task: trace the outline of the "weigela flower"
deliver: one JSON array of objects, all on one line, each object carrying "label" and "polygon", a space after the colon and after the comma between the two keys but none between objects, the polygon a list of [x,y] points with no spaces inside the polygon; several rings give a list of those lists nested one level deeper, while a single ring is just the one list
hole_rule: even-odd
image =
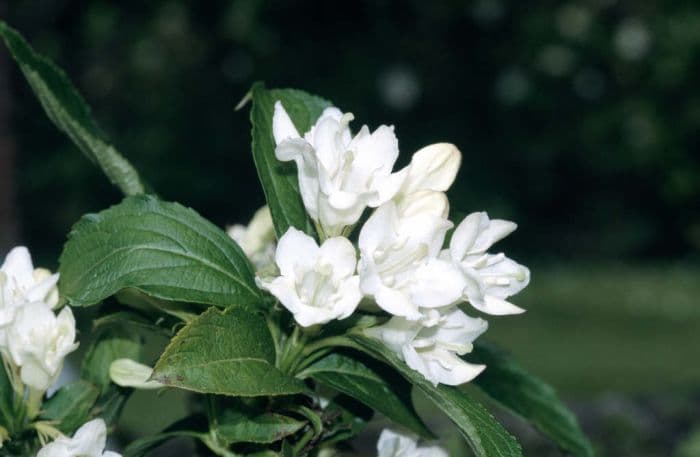
[{"label": "weigela flower", "polygon": [[58,274],[51,274],[48,270],[41,268],[34,268],[30,254],[26,247],[19,246],[12,249],[7,255],[0,269],[0,327],[5,326],[13,320],[16,310],[22,305],[28,302],[43,301],[53,308],[58,304],[59,299],[56,284],[58,280]]},{"label": "weigela flower", "polygon": [[470,317],[456,307],[440,317],[436,325],[427,328],[419,322],[412,321],[399,317],[394,317],[385,324],[365,330],[367,334],[382,341],[406,362],[409,367],[417,371],[433,384],[459,385],[473,380],[486,366],[467,363],[459,357],[472,351],[473,347],[472,342],[487,330],[488,324],[483,319]]},{"label": "weigela flower", "polygon": [[31,302],[18,308],[13,322],[7,329],[7,352],[15,366],[19,367],[21,379],[23,383],[37,390],[44,391],[56,380],[62,368],[65,356],[76,349],[78,345],[75,341],[75,321],[70,308],[66,307],[56,316],[49,306],[42,302]]},{"label": "weigela flower", "polygon": [[255,214],[247,226],[240,224],[233,225],[227,228],[227,234],[238,244],[257,270],[264,269],[274,262],[275,240],[275,234],[272,219],[268,206],[262,206]]},{"label": "weigela flower", "polygon": [[38,452],[37,457],[122,457],[118,453],[110,451],[104,451],[106,443],[106,427],[105,422],[101,419],[95,419],[86,423],[77,430],[72,438],[62,436],[42,447]]},{"label": "weigela flower", "polygon": [[447,451],[438,446],[417,446],[417,438],[411,435],[407,434],[398,433],[388,429],[384,429],[380,435],[377,445],[377,457],[448,457]]},{"label": "weigela flower", "polygon": [[356,261],[355,249],[348,239],[341,237],[329,238],[319,247],[314,239],[291,227],[280,239],[275,254],[275,260],[280,272],[280,276],[269,279],[256,278],[259,286],[269,291],[293,314],[295,319],[301,326],[306,327],[348,317],[356,308],[361,298],[359,287],[359,277],[355,275]]},{"label": "weigela flower", "polygon": [[312,128],[301,137],[281,103],[276,102],[273,120],[273,133],[277,146],[275,152],[280,161],[295,161],[298,171],[298,178],[301,195],[308,214],[320,227],[325,236],[339,236],[345,227],[355,224],[367,206],[376,207],[392,198],[402,185],[406,172],[391,173],[399,152],[397,139],[393,127],[381,126],[372,132],[364,125],[354,137],[348,125],[353,118],[352,114],[344,114],[336,108],[326,108]]},{"label": "weigela flower", "polygon": [[392,201],[379,207],[362,227],[359,237],[360,260],[358,269],[361,280],[360,285],[363,293],[374,298],[378,306],[393,315],[415,321],[421,319],[426,326],[439,317],[439,309],[456,303],[461,297],[465,285],[462,273],[450,262],[438,258],[447,230],[453,225],[447,220],[448,204],[445,195],[441,192],[425,190],[410,194],[400,205]]},{"label": "weigela flower", "polygon": [[441,258],[450,260],[460,268],[464,275],[466,285],[463,292],[465,298],[478,310],[493,315],[521,314],[524,310],[505,300],[520,291],[528,285],[531,275],[527,268],[506,257],[503,253],[491,254],[486,252],[492,245],[514,231],[518,226],[513,222],[496,219],[491,220],[485,212],[476,212],[467,216],[454,231],[449,248],[441,253]]},{"label": "weigela flower", "polygon": [[395,199],[400,201],[405,196],[423,190],[446,191],[454,181],[461,162],[461,153],[454,145],[447,143],[437,143],[425,147],[414,153],[410,163],[406,169],[407,175]]}]

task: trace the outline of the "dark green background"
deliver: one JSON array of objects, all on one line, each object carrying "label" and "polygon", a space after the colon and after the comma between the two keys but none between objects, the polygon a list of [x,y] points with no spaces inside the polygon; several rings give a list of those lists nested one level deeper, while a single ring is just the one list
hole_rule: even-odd
[{"label": "dark green background", "polygon": [[[450,195],[453,212],[488,211],[493,216],[518,221],[520,228],[500,247],[533,270],[533,285],[514,301],[530,310],[524,316],[492,319],[491,338],[512,349],[527,368],[551,380],[575,405],[604,455],[700,455],[700,431],[694,423],[700,409],[700,337],[700,270],[697,265],[700,242],[700,85],[700,5],[690,1],[447,1],[268,2],[260,0],[190,2],[170,1],[33,1],[6,2],[4,17],[37,47],[64,68],[93,107],[96,116],[114,142],[163,198],[188,204],[219,225],[246,221],[264,200],[251,162],[248,112],[232,110],[254,80],[265,80],[269,87],[297,87],[323,96],[356,115],[355,127],[395,124],[404,163],[420,146],[439,141],[454,142],[463,152],[463,167]],[[11,69],[11,133],[17,145],[16,179],[21,238],[45,264],[54,266],[67,232],[80,215],[116,203],[120,196],[78,151],[50,125],[18,71]],[[525,432],[524,440],[537,456],[549,453]]]}]

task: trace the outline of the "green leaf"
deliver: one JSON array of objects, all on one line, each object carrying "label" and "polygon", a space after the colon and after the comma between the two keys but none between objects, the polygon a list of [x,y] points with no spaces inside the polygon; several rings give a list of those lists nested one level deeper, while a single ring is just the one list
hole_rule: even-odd
[{"label": "green leaf", "polygon": [[282,395],[299,393],[305,390],[303,383],[283,373],[274,366],[276,356],[274,343],[264,318],[260,315],[242,308],[231,307],[224,312],[211,308],[183,327],[171,341],[154,368],[153,379],[164,384],[198,392],[240,396]]},{"label": "green leaf", "polygon": [[15,432],[18,425],[18,416],[20,416],[17,406],[21,402],[16,402],[14,390],[5,368],[4,364],[0,364],[0,425],[10,432],[12,434]]},{"label": "green leaf", "polygon": [[257,415],[252,415],[228,409],[218,415],[215,429],[218,436],[229,443],[238,443],[242,442],[266,444],[276,442],[298,431],[304,426],[305,422],[294,419],[290,417],[274,413],[265,413]]},{"label": "green leaf", "polygon": [[70,435],[90,418],[90,411],[97,400],[100,393],[98,388],[91,383],[83,380],[79,380],[64,386],[60,389],[49,399],[43,405],[41,419],[55,421],[58,423],[57,428],[65,434]]},{"label": "green leaf", "polygon": [[347,440],[357,435],[364,430],[374,415],[374,410],[353,398],[343,394],[339,394],[332,399],[326,408],[323,409],[324,432],[321,441],[325,444],[330,444]]},{"label": "green leaf", "polygon": [[121,358],[127,358],[139,360],[141,354],[142,346],[141,341],[128,331],[115,327],[103,331],[97,338],[88,351],[83,361],[81,369],[81,378],[88,381],[98,388],[100,394],[104,394],[110,386],[109,367],[114,360]]},{"label": "green leaf", "polygon": [[121,387],[112,383],[100,397],[92,412],[93,417],[100,417],[105,421],[108,427],[116,424],[120,417],[123,410],[134,389]]},{"label": "green leaf", "polygon": [[125,404],[132,392],[132,389],[123,388],[111,383],[109,375],[109,367],[114,360],[121,358],[140,359],[142,350],[142,343],[135,335],[121,327],[114,326],[99,333],[83,360],[81,368],[81,378],[89,382],[99,390],[99,397],[91,413],[93,417],[98,416],[104,419],[108,426],[117,421]]},{"label": "green leaf", "polygon": [[577,457],[592,457],[594,453],[590,443],[580,428],[575,416],[558,397],[554,389],[540,379],[526,372],[508,355],[490,345],[481,343],[476,345],[469,358],[470,362],[483,363],[488,367],[473,382],[490,396],[508,409],[531,423],[544,434],[550,438],[564,450]]},{"label": "green leaf", "polygon": [[199,415],[196,415],[187,417],[176,422],[168,427],[163,431],[159,433],[141,438],[131,442],[123,451],[123,457],[143,457],[162,444],[171,439],[181,437],[189,437],[202,440],[207,436],[206,432],[202,429],[202,425],[206,423],[206,418]]},{"label": "green leaf", "polygon": [[295,457],[294,452],[294,450],[292,446],[288,441],[284,441],[281,447],[281,457]]},{"label": "green leaf", "polygon": [[266,90],[262,83],[255,83],[252,88],[252,107],[250,117],[252,125],[252,151],[259,178],[262,185],[271,214],[277,236],[281,236],[292,226],[307,233],[311,236],[315,236],[314,227],[305,210],[299,191],[296,167],[292,163],[279,161],[275,156],[275,143],[272,132],[272,120],[275,102],[279,100],[287,111],[300,134],[309,130],[325,108],[331,106],[330,102],[299,90],[287,89]]},{"label": "green leaf", "polygon": [[315,362],[297,376],[302,377],[310,376],[316,381],[354,398],[383,414],[388,418],[422,436],[429,439],[434,437],[419,417],[413,407],[411,399],[411,385],[407,382],[397,373],[385,365],[368,361],[362,361],[353,355],[337,353],[333,353]]},{"label": "green leaf", "polygon": [[73,227],[60,259],[60,292],[74,306],[86,306],[94,304],[126,288],[133,288],[158,299],[220,306],[237,305],[258,305],[261,295],[255,285],[253,271],[247,259],[238,246],[220,229],[200,216],[193,210],[174,203],[163,202],[152,196],[127,197],[119,204],[97,214],[86,215]]},{"label": "green leaf", "polygon": [[48,59],[34,51],[18,32],[10,27],[4,22],[0,20],[0,34],[48,116],[58,129],[65,133],[87,157],[98,165],[114,185],[118,187],[126,196],[144,193],[144,187],[137,172],[132,166],[106,139],[104,135],[92,118],[89,108],[65,74]]},{"label": "green leaf", "polygon": [[364,336],[352,335],[352,341],[367,352],[386,361],[398,371],[410,382],[417,387],[430,399],[455,423],[477,457],[522,457],[521,447],[514,437],[507,432],[493,417],[485,408],[461,390],[455,387],[442,385],[435,386],[420,374],[407,366],[394,352],[378,341]]}]

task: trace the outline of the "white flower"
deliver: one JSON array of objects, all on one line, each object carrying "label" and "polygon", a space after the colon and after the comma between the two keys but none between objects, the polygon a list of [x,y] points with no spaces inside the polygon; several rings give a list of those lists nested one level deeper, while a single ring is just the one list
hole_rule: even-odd
[{"label": "white flower", "polygon": [[319,247],[313,238],[291,227],[280,239],[276,251],[275,259],[281,275],[270,280],[258,278],[258,284],[270,292],[293,314],[295,319],[301,326],[306,327],[348,317],[356,308],[361,298],[359,287],[359,277],[355,275],[356,261],[355,249],[347,238],[339,237],[329,238]]},{"label": "white flower", "polygon": [[527,268],[506,257],[503,253],[495,254],[485,253],[492,245],[514,231],[518,227],[515,223],[498,219],[490,220],[485,212],[476,212],[467,216],[454,231],[448,250],[443,251],[440,258],[449,259],[462,270],[466,283],[463,293],[465,298],[478,310],[493,315],[521,314],[524,310],[505,300],[520,291],[528,285],[531,275]]},{"label": "white flower", "polygon": [[40,302],[32,302],[18,308],[13,323],[7,328],[7,350],[11,359],[15,366],[20,367],[20,375],[23,383],[37,390],[44,391],[54,382],[60,373],[65,356],[76,349],[78,345],[75,341],[75,321],[70,308],[65,306],[57,317],[47,304]]},{"label": "white flower", "polygon": [[473,349],[472,342],[489,328],[487,322],[482,319],[470,317],[456,307],[439,318],[438,324],[428,328],[419,323],[399,317],[393,317],[386,324],[366,330],[367,334],[380,340],[401,357],[409,367],[417,371],[433,384],[459,385],[471,381],[486,367],[468,363],[457,356],[469,353]]},{"label": "white flower", "polygon": [[423,190],[446,191],[454,181],[461,162],[461,153],[454,145],[447,143],[437,143],[425,147],[414,153],[407,169],[407,175],[397,196],[399,198]]},{"label": "white flower", "polygon": [[417,444],[417,438],[411,435],[398,433],[388,429],[384,429],[380,435],[377,445],[377,457],[448,457],[447,451],[438,446],[425,446],[419,447]]},{"label": "white flower", "polygon": [[7,325],[12,321],[17,308],[27,302],[42,301],[53,307],[57,306],[59,299],[56,284],[58,280],[58,274],[51,274],[48,270],[41,268],[34,268],[29,252],[26,247],[19,246],[12,249],[7,255],[0,269],[0,327]]},{"label": "white flower", "polygon": [[130,387],[140,389],[155,389],[164,387],[162,384],[156,381],[149,380],[154,369],[148,366],[127,358],[122,358],[114,361],[110,364],[109,371],[109,375],[112,381],[116,384],[123,387]]},{"label": "white flower", "polygon": [[378,306],[391,314],[413,320],[422,320],[426,326],[439,317],[439,308],[450,306],[460,299],[465,285],[462,273],[450,262],[438,258],[447,230],[453,225],[446,218],[448,210],[447,200],[444,193],[424,190],[412,193],[400,206],[391,201],[378,208],[362,227],[359,238],[361,257],[358,269],[361,280],[360,285],[363,293],[374,298]]},{"label": "white flower", "polygon": [[76,431],[72,438],[62,436],[42,447],[38,452],[37,457],[121,457],[120,454],[110,451],[104,451],[106,443],[106,427],[105,422],[101,419],[95,419],[86,423]]},{"label": "white flower", "polygon": [[255,214],[247,226],[240,224],[233,225],[227,229],[227,233],[241,248],[258,270],[263,269],[273,263],[274,259],[275,241],[275,234],[271,215],[268,206],[264,206],[255,212]]},{"label": "white flower", "polygon": [[336,108],[326,108],[312,128],[301,137],[281,103],[277,101],[273,118],[273,134],[277,145],[275,153],[277,158],[282,161],[294,160],[297,166],[300,191],[305,207],[311,218],[319,224],[325,236],[339,236],[345,227],[356,223],[367,206],[376,207],[392,198],[399,189],[406,175],[406,171],[391,173],[398,154],[398,141],[391,126],[381,126],[371,133],[366,125],[353,137],[348,125],[353,118],[352,114],[344,114]]}]

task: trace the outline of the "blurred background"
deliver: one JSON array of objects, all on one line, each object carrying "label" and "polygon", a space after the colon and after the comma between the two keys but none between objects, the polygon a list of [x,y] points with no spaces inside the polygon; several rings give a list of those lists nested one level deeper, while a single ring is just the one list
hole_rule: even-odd
[{"label": "blurred background", "polygon": [[[581,0],[373,1],[350,2],[237,0],[232,2],[0,0],[0,16],[21,31],[36,49],[55,60],[77,85],[112,140],[164,199],[181,201],[221,226],[247,221],[264,201],[251,159],[248,113],[232,109],[256,79],[271,87],[297,87],[323,96],[357,117],[353,126],[395,124],[404,163],[421,146],[440,141],[454,142],[463,153],[463,167],[449,195],[455,214],[487,209],[491,216],[518,221],[519,230],[498,246],[533,271],[532,285],[513,301],[529,310],[522,316],[492,319],[487,337],[510,349],[525,368],[551,382],[576,411],[601,456],[700,456],[700,85],[700,4],[694,1]],[[0,254],[16,243],[27,244],[42,265],[54,267],[69,228],[83,213],[98,211],[120,200],[117,190],[50,123],[5,50],[0,50]],[[138,400],[129,405],[123,433],[128,437],[164,426],[183,412],[182,404],[164,395],[157,417],[139,415]],[[524,444],[527,456],[561,456],[519,421],[503,413],[502,417]]]}]

